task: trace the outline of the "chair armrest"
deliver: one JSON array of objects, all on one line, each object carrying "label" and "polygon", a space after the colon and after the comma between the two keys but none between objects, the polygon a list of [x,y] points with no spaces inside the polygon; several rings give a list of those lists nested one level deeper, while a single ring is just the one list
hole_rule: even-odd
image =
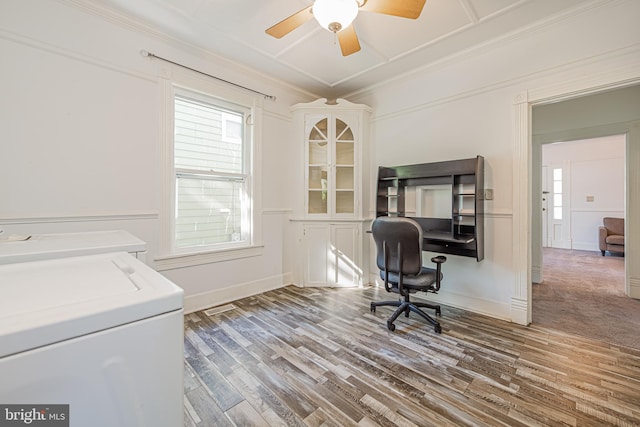
[{"label": "chair armrest", "polygon": [[441,275],[442,277],[441,268],[442,264],[446,262],[446,257],[441,255],[434,257],[430,260],[436,264],[436,278],[435,287],[433,284],[430,291],[434,293],[436,293],[439,291],[441,282]]},{"label": "chair armrest", "polygon": [[606,250],[606,238],[608,234],[608,231],[606,227],[600,226],[598,230],[598,235],[599,249],[602,251]]},{"label": "chair armrest", "polygon": [[446,258],[446,257],[441,255],[439,256],[438,256],[431,258],[431,260],[433,263],[440,264],[445,263],[447,259]]}]

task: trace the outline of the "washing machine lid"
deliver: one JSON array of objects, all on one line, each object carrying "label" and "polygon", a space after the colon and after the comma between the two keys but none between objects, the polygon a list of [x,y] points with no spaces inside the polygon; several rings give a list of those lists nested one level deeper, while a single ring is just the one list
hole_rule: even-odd
[{"label": "washing machine lid", "polygon": [[162,314],[183,309],[183,290],[155,271],[129,254],[121,252],[4,265],[0,265],[0,357],[2,357],[115,327]]},{"label": "washing machine lid", "polygon": [[78,256],[121,251],[128,252],[146,252],[146,243],[125,230],[110,230],[104,231],[71,233],[37,234],[26,236],[20,236],[16,239],[0,239],[0,264],[5,264],[74,256]]}]

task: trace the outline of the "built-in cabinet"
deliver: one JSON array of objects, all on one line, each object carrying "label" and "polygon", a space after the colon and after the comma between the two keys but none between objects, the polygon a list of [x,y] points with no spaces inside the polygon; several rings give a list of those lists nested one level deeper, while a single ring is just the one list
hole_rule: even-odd
[{"label": "built-in cabinet", "polygon": [[334,103],[328,103],[325,98],[310,103],[298,104],[292,107],[300,142],[302,158],[299,165],[298,176],[303,184],[300,190],[298,206],[293,216],[293,220],[298,238],[300,261],[297,281],[306,286],[353,286],[362,284],[364,276],[369,269],[364,267],[368,260],[368,248],[363,245],[364,221],[362,210],[368,204],[363,187],[370,180],[368,149],[366,138],[370,108],[361,104],[354,104],[340,98]]},{"label": "built-in cabinet", "polygon": [[363,276],[361,265],[361,227],[359,223],[352,223],[344,222],[340,223],[306,222],[303,224],[304,246],[304,285],[309,286],[353,286],[361,283]]},{"label": "built-in cabinet", "polygon": [[476,258],[480,262],[484,257],[484,157],[478,156],[474,158],[448,161],[379,168],[376,202],[376,216],[400,216],[413,218],[422,226],[424,236],[423,249],[428,251]]}]

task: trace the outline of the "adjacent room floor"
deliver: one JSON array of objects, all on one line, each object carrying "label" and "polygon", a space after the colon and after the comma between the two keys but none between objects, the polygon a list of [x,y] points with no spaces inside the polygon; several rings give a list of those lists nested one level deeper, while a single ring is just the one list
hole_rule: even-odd
[{"label": "adjacent room floor", "polygon": [[543,283],[533,285],[533,302],[532,311],[534,324],[585,337],[640,349],[640,300],[625,297],[624,286],[624,257],[607,255],[603,258],[599,252],[544,248],[543,255]]}]

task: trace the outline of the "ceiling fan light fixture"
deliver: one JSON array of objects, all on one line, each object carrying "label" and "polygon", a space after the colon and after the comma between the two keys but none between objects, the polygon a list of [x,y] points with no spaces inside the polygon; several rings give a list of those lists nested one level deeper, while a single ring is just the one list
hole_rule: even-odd
[{"label": "ceiling fan light fixture", "polygon": [[357,15],[358,11],[358,2],[355,0],[316,0],[313,5],[312,11],[315,18],[321,26],[331,32],[336,33],[348,27],[353,21]]}]

